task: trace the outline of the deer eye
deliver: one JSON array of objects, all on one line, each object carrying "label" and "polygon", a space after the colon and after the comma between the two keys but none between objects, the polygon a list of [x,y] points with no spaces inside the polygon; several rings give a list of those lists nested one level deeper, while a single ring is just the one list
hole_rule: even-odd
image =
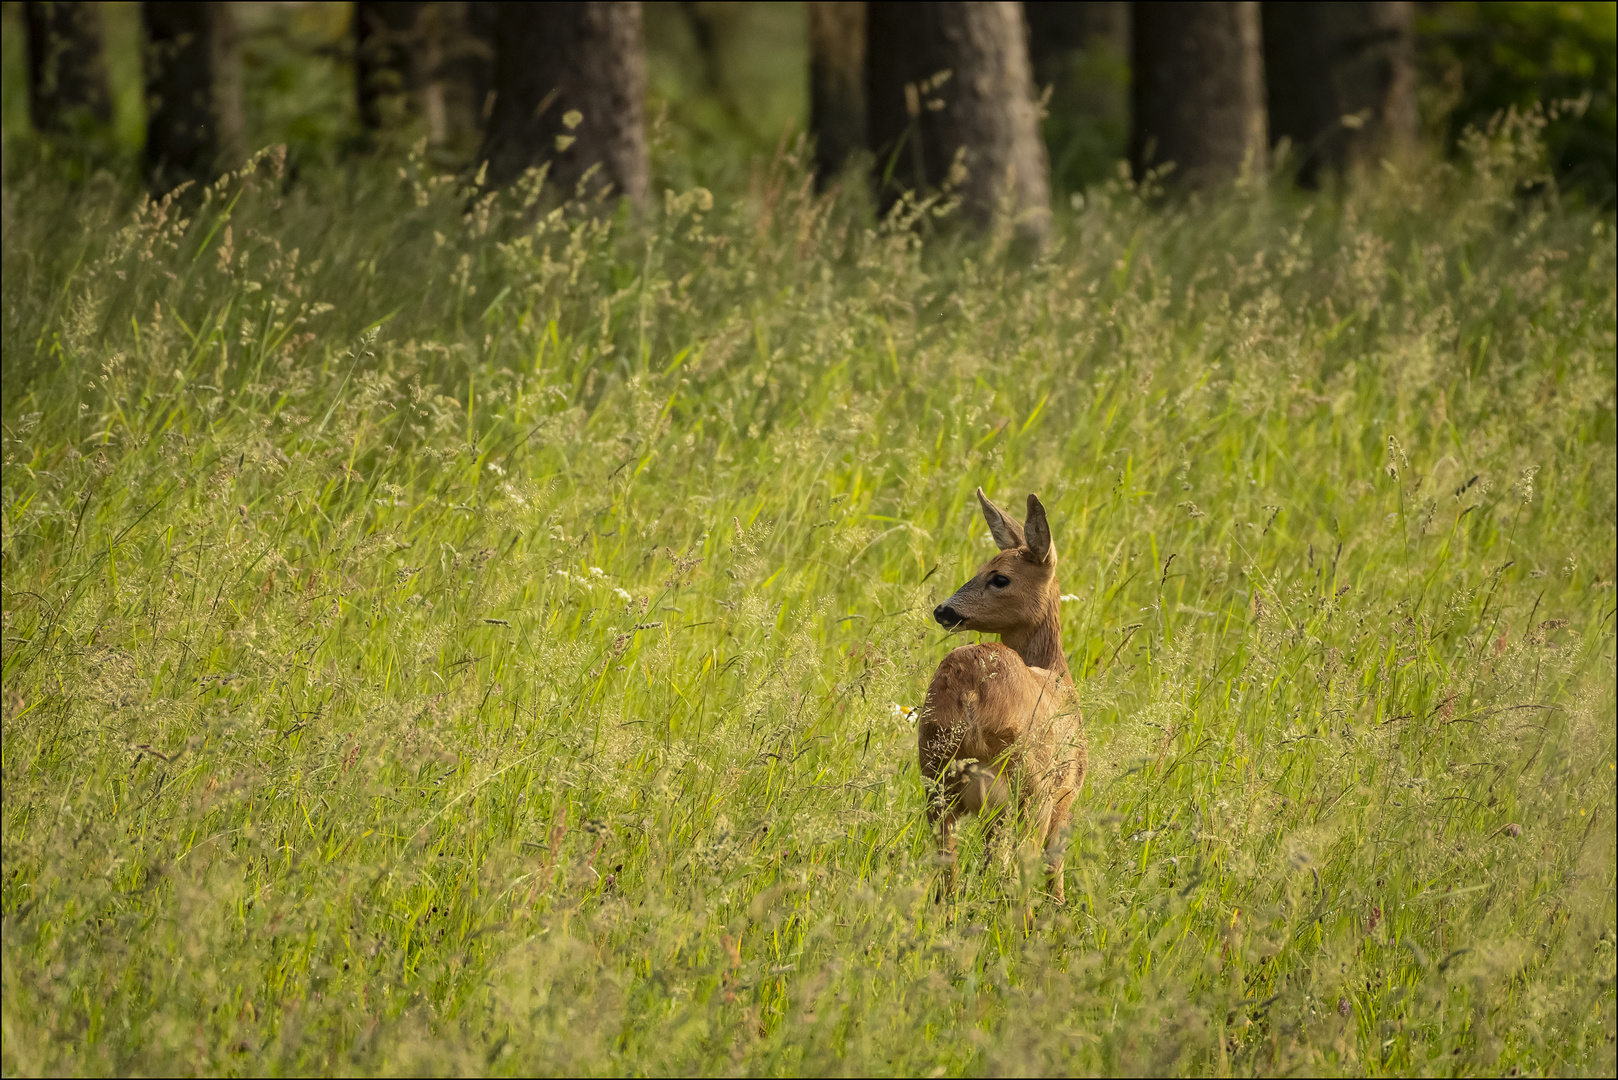
[{"label": "deer eye", "polygon": [[1005,588],[1011,583],[1010,578],[1003,574],[996,574],[991,578],[989,583],[996,588]]}]

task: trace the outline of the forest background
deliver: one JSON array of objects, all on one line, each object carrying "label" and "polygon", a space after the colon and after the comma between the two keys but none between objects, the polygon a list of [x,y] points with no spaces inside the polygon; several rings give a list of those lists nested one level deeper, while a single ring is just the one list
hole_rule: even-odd
[{"label": "forest background", "polygon": [[[5,1072],[1465,1073],[1615,1071],[1616,435],[1614,4],[4,4],[0,9],[0,421],[3,443],[0,1068]],[[927,614],[988,552],[972,489],[1006,502],[1036,490],[1050,509],[1093,764],[1070,837],[1066,906],[1051,904],[1022,852],[968,833],[962,889],[940,900],[912,714],[949,638]],[[608,107],[552,107],[545,79]],[[62,42],[42,69],[34,27]]]}]

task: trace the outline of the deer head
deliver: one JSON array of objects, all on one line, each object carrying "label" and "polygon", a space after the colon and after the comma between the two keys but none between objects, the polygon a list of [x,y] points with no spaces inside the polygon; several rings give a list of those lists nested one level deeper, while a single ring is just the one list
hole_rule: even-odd
[{"label": "deer head", "polygon": [[[1028,496],[1026,521],[1019,525],[977,488],[977,495],[986,521],[1000,552],[983,566],[943,604],[934,609],[934,619],[947,630],[999,633],[1006,644],[1023,653],[1018,643],[1054,634],[1059,643],[1058,617],[1061,592],[1055,574],[1057,560],[1044,507],[1035,495]],[[1024,657],[1030,663],[1048,666],[1047,657]]]}]

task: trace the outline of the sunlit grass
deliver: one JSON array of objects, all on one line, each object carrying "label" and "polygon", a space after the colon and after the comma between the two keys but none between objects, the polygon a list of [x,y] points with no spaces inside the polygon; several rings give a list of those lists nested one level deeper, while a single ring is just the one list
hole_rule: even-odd
[{"label": "sunlit grass", "polygon": [[[1468,167],[1390,178],[1339,205],[1256,189],[1157,211],[1123,188],[1096,190],[1038,262],[925,229],[867,226],[857,209],[814,200],[796,158],[759,172],[747,195],[673,194],[642,223],[474,198],[418,170],[282,184],[273,155],[193,208],[128,207],[122,189],[14,174],[4,189],[3,1069],[7,1072],[520,1071],[659,1072],[1582,1072],[1614,1070],[1614,247],[1612,223],[1513,194],[1534,163],[1530,134],[1513,127],[1473,146]],[[1080,679],[1093,756],[1069,851],[1066,907],[1019,918],[1039,875],[1003,851],[942,905],[908,718],[950,640],[926,616],[989,550],[971,492],[979,484],[1004,502],[1040,493],[1060,551],[1066,646]]]}]

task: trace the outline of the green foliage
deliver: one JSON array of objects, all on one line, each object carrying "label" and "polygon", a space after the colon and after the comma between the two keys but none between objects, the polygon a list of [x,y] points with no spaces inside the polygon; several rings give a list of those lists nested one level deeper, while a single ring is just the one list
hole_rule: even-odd
[{"label": "green foliage", "polygon": [[[1534,128],[1514,121],[1467,142],[1467,161],[1328,201],[1248,188],[1162,212],[1119,183],[1094,189],[1042,258],[1019,263],[996,241],[922,240],[908,220],[870,227],[855,208],[816,200],[795,154],[759,174],[748,198],[672,192],[644,221],[532,210],[533,189],[475,198],[420,163],[286,185],[281,156],[268,155],[189,202],[137,206],[105,176],[70,190],[45,169],[8,176],[0,205],[3,641],[0,1066],[6,1072],[1144,1073],[1614,1071],[1615,244],[1610,221],[1520,199]],[[1004,501],[1041,493],[1061,552],[1066,644],[1081,679],[1093,759],[1069,846],[1068,904],[1022,924],[1039,875],[1008,849],[940,904],[907,706],[950,646],[927,612],[990,551],[970,493],[978,483]]]},{"label": "green foliage", "polygon": [[1115,176],[1119,165],[1128,155],[1130,111],[1130,61],[1115,41],[1100,35],[1086,48],[1073,51],[1065,58],[1064,71],[1052,84],[1041,129],[1049,154],[1053,191],[1059,194],[1077,192]]},{"label": "green foliage", "polygon": [[112,107],[111,124],[102,124],[87,116],[69,136],[40,140],[32,130],[29,110],[26,35],[22,3],[8,2],[0,6],[0,150],[8,173],[28,161],[44,158],[54,174],[71,183],[79,183],[90,174],[104,170],[132,175],[144,141],[145,113],[140,65],[141,37],[139,5],[134,3],[104,3],[96,5]]},{"label": "green foliage", "polygon": [[[353,138],[357,124],[351,52],[349,4],[278,5],[249,3],[235,5],[242,64],[245,134],[248,146],[287,144],[294,166],[331,165]],[[54,162],[53,171],[76,183],[101,170],[133,178],[138,175],[147,119],[142,69],[143,34],[139,3],[97,4],[113,104],[113,121],[108,130],[86,130],[72,139],[37,139],[29,121],[25,34],[21,4],[8,2],[0,14],[4,50],[0,54],[0,127],[8,174],[39,158]],[[409,131],[400,133],[404,141],[417,135]]]},{"label": "green foliage", "polygon": [[1468,127],[1484,127],[1496,113],[1511,108],[1521,112],[1566,101],[1580,102],[1575,108],[1556,108],[1544,136],[1549,159],[1563,185],[1582,194],[1593,203],[1609,208],[1618,192],[1618,5],[1608,2],[1461,2],[1424,6],[1419,21],[1422,66],[1429,86],[1430,109],[1443,115],[1452,145]]},{"label": "green foliage", "polygon": [[806,130],[808,123],[808,85],[807,14],[802,3],[694,3],[645,5],[643,9],[648,81],[648,118],[665,143],[659,168],[682,188],[697,185],[717,187],[742,181],[752,160],[773,153],[782,140]]},{"label": "green foliage", "polygon": [[321,3],[284,6],[260,4],[238,4],[236,18],[241,41],[244,109],[249,147],[286,143],[291,161],[298,166],[331,163],[358,131],[350,4]]}]

